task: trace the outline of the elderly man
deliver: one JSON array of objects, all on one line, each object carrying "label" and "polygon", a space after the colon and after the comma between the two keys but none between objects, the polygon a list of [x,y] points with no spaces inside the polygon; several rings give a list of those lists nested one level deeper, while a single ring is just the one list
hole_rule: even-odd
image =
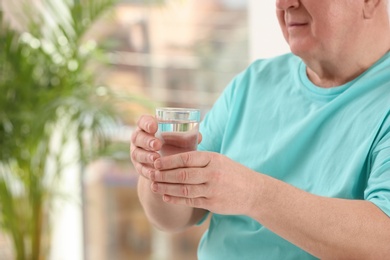
[{"label": "elderly man", "polygon": [[277,16],[283,33],[292,53],[266,60],[257,60],[230,83],[201,124],[202,140],[197,151],[162,157],[157,153],[161,146],[161,141],[154,137],[158,126],[152,116],[141,116],[131,142],[131,159],[141,176],[138,184],[140,200],[150,221],[163,230],[178,231],[200,222],[211,212],[211,222],[199,245],[198,255],[200,259],[390,259],[390,30],[387,0],[276,0]]}]

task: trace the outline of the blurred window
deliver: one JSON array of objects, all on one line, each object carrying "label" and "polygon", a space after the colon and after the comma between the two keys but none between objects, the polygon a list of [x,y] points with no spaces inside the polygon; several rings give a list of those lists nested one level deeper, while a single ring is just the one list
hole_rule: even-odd
[{"label": "blurred window", "polygon": [[112,74],[107,77],[120,77],[128,81],[122,82],[129,88],[137,89],[153,100],[165,105],[174,106],[194,106],[208,109],[231,79],[248,65],[248,31],[247,20],[246,1],[238,0],[183,0],[155,1],[127,0],[118,5],[115,14],[116,24],[112,27],[105,26],[107,30],[104,41],[111,53],[110,60],[115,67]]},{"label": "blurred window", "polygon": [[[248,65],[248,33],[246,0],[174,0],[158,1],[136,0],[122,0],[115,8],[114,15],[103,20],[96,25],[92,33],[94,37],[98,39],[98,43],[108,50],[111,67],[101,73],[100,77],[109,86],[141,96],[155,105],[202,108],[204,115],[229,82]],[[127,155],[124,163],[108,161],[100,161],[90,165],[85,178],[85,244],[87,260],[154,259],[196,259],[197,247],[202,234],[207,227],[207,222],[200,227],[194,227],[184,233],[172,235],[161,233],[151,227],[146,218],[137,197],[136,186],[138,175],[130,165]],[[127,132],[114,134],[119,140],[122,135],[125,139],[131,135]],[[142,109],[132,104],[127,105],[140,110],[135,114],[142,114]],[[129,120],[127,129],[131,132],[133,120]]]}]

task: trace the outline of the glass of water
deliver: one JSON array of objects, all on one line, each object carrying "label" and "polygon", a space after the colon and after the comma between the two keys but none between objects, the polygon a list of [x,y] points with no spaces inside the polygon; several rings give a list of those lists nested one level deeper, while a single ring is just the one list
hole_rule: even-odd
[{"label": "glass of water", "polygon": [[197,150],[198,138],[198,130],[200,119],[200,110],[191,108],[172,108],[164,107],[156,109],[156,116],[158,123],[158,130],[155,136],[161,140],[162,140],[163,144],[160,152],[161,156],[165,156],[185,152]]}]

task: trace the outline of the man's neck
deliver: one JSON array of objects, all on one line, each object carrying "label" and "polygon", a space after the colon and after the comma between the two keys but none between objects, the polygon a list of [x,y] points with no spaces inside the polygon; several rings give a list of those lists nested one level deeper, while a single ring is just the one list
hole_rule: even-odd
[{"label": "man's neck", "polygon": [[356,78],[364,72],[388,52],[390,51],[390,47],[385,50],[379,51],[375,53],[371,53],[366,57],[361,57],[364,55],[354,55],[353,58],[347,60],[340,57],[341,62],[331,62],[327,61],[317,62],[307,62],[307,74],[309,79],[316,85],[320,87],[327,88],[335,87],[340,86],[349,82]]}]

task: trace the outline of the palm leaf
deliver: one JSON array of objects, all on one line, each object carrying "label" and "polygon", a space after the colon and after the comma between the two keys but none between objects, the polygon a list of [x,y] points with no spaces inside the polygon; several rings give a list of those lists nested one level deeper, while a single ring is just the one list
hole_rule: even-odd
[{"label": "palm leaf", "polygon": [[[0,48],[4,51],[0,53],[0,134],[0,213],[1,227],[11,235],[17,259],[44,259],[43,231],[50,228],[45,227],[46,209],[50,208],[51,198],[58,195],[54,188],[64,166],[61,160],[63,147],[69,138],[65,130],[59,137],[59,147],[53,147],[53,138],[59,125],[66,123],[70,129],[75,129],[75,138],[81,151],[78,160],[85,161],[100,147],[105,144],[105,127],[115,124],[117,120],[113,107],[96,94],[94,72],[90,70],[89,63],[94,59],[94,50],[85,53],[84,38],[85,34],[93,23],[113,5],[113,0],[64,1],[46,0],[40,9],[34,8],[30,1],[19,1],[23,16],[17,18],[25,31],[16,31],[3,18],[3,11],[0,9]],[[90,148],[84,146],[86,132],[90,138]]]}]

